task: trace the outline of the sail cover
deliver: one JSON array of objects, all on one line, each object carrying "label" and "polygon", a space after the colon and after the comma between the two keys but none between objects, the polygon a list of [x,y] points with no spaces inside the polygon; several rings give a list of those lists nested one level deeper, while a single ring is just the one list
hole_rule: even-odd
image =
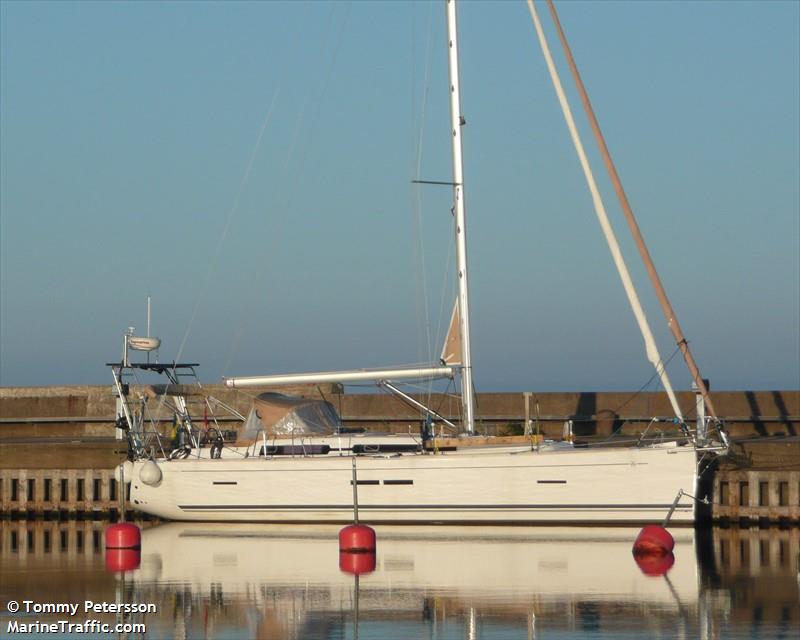
[{"label": "sail cover", "polygon": [[451,316],[448,332],[445,339],[441,355],[441,362],[447,365],[454,366],[461,365],[461,349],[460,318],[458,304],[456,299]]},{"label": "sail cover", "polygon": [[337,432],[341,424],[340,418],[332,404],[324,400],[291,397],[279,393],[267,392],[256,397],[245,426],[245,437],[256,438],[262,430],[269,436],[282,436],[325,435]]}]

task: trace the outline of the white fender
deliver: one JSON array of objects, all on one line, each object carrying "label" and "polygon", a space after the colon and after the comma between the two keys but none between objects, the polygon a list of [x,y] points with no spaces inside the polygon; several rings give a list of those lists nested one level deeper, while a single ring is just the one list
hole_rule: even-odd
[{"label": "white fender", "polygon": [[149,486],[158,486],[162,479],[163,475],[161,470],[157,463],[153,460],[149,460],[143,464],[139,472],[140,481]]}]

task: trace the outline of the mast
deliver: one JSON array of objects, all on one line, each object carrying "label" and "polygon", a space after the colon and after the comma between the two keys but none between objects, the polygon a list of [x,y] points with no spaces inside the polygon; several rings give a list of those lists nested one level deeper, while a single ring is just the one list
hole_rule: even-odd
[{"label": "mast", "polygon": [[448,43],[448,61],[450,84],[450,100],[453,176],[453,208],[455,228],[459,321],[459,329],[461,337],[461,393],[463,428],[467,434],[474,434],[474,402],[469,325],[468,283],[466,243],[465,208],[463,176],[463,160],[461,134],[461,128],[465,122],[461,114],[458,62],[456,0],[446,0]]},{"label": "mast", "polygon": [[612,182],[629,228],[667,321],[668,326],[683,356],[694,382],[712,417],[718,420],[707,386],[689,348],[688,343],[678,322],[678,318],[662,284],[631,207],[606,143],[562,27],[552,0],[546,0],[554,24],[596,141],[601,152],[603,160]]}]

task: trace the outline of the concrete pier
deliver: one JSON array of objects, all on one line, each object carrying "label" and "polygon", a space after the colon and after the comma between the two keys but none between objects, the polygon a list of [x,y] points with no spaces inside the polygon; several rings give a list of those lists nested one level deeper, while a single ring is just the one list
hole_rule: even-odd
[{"label": "concrete pier", "polygon": [[94,469],[0,469],[0,502],[3,517],[15,519],[28,519],[40,517],[62,519],[116,519],[120,513],[123,485],[126,490],[126,511],[132,510],[128,497],[130,484],[122,485],[114,478],[114,469]]}]

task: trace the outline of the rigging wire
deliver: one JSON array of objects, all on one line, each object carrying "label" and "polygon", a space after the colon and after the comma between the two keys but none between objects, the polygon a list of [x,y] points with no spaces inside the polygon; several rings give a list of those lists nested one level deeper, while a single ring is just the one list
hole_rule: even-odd
[{"label": "rigging wire", "polygon": [[[234,217],[238,212],[242,196],[248,182],[265,133],[271,121],[286,71],[284,66],[277,82],[247,163],[231,205],[226,215],[222,233],[219,237],[201,285],[188,323],[177,353],[175,360],[180,361],[181,356],[190,335],[201,304],[207,291],[211,277],[217,268],[223,247],[229,234]],[[227,368],[230,362],[230,356],[223,367],[223,373]],[[293,38],[291,42],[297,42],[297,38]]]},{"label": "rigging wire", "polygon": [[238,212],[242,194],[248,181],[265,132],[271,120],[279,89],[276,87],[261,126],[244,172],[241,179],[232,204],[227,213],[222,233],[218,240],[195,303],[185,332],[176,356],[176,361],[180,361],[181,355],[191,332],[198,310],[207,290],[210,279],[217,267],[223,246],[229,233],[234,216]]},{"label": "rigging wire", "polygon": [[[623,402],[613,411],[619,415],[620,411],[642,393],[646,389],[651,386],[655,379],[659,377],[657,370],[651,376],[642,386]],[[681,351],[680,346],[677,346],[673,351],[666,361],[662,361],[661,366],[665,369],[676,355]]]},{"label": "rigging wire", "polygon": [[[427,346],[427,363],[434,361],[434,345],[444,341],[442,328],[447,310],[447,301],[454,298],[452,283],[448,286],[451,276],[453,243],[449,240],[445,243],[447,247],[447,257],[444,264],[442,285],[440,289],[440,299],[436,330],[432,335],[431,313],[428,298],[427,267],[425,257],[424,235],[422,231],[422,200],[419,182],[415,181],[413,208],[415,217],[414,222],[415,248],[418,252],[417,273],[417,281],[422,290],[422,304],[418,303],[418,321],[424,324]],[[421,105],[419,132],[416,148],[416,167],[414,175],[421,176],[426,121],[432,63],[431,53],[433,40],[434,23],[433,18],[433,2],[429,3],[427,38],[425,58],[425,69]],[[428,379],[426,397],[429,405],[433,392],[433,379]],[[420,318],[422,314],[420,307],[424,308],[424,318]]]},{"label": "rigging wire", "polygon": [[[293,188],[288,193],[296,190],[303,172],[310,145],[308,141],[313,140],[315,128],[317,126],[322,105],[331,83],[333,73],[341,47],[349,18],[351,4],[347,3],[344,14],[329,58],[322,84],[322,88],[317,97],[314,109],[309,119],[308,140],[304,148],[300,150],[299,162],[295,171]],[[330,36],[334,13],[332,9],[328,28],[329,32],[326,36],[326,41]],[[295,143],[300,138],[296,134]],[[294,132],[298,134],[300,127]],[[305,103],[304,110],[309,104]]]},{"label": "rigging wire", "polygon": [[[415,389],[419,391],[424,391],[427,387],[426,385],[418,384],[408,380],[400,380],[392,383],[399,387],[402,386],[411,389]],[[453,378],[448,378],[448,385],[452,383]],[[452,397],[459,397],[457,393]]]},{"label": "rigging wire", "polygon": [[[308,128],[308,139],[313,140],[314,124],[318,119],[323,101],[329,87],[335,64],[342,43],[346,25],[349,17],[350,7],[348,3],[333,46],[333,50],[328,59],[322,90],[317,97],[316,106],[310,117],[306,119],[306,113],[310,110],[311,94],[308,95],[297,115],[288,152],[285,156],[280,172],[279,184],[290,184],[285,196],[274,208],[279,211],[286,210],[291,199],[295,194],[303,172],[308,151],[308,144],[304,150],[300,151],[300,134],[304,127],[305,120],[311,122]],[[228,368],[240,349],[241,340],[248,326],[248,318],[246,314],[240,314],[239,321],[223,370],[223,374],[227,372]],[[336,5],[332,5],[329,13],[325,31],[323,51],[328,45],[333,28]],[[255,269],[254,289],[258,291],[266,276],[265,269]],[[291,162],[296,155],[299,155],[299,161],[292,177]],[[304,42],[296,35],[291,42]]]},{"label": "rigging wire", "polygon": [[[652,385],[658,376],[658,372],[654,372],[650,377],[638,390],[633,393],[612,411],[619,417],[621,410]],[[599,442],[603,443],[611,441],[621,429],[623,425],[621,425],[616,429],[612,429],[611,433]],[[665,369],[672,360],[680,351],[680,346],[677,346],[667,360],[663,361],[662,365]]]},{"label": "rigging wire", "polygon": [[[412,206],[414,217],[412,228],[415,239],[415,248],[418,254],[415,263],[417,270],[416,278],[418,286],[418,294],[421,287],[421,305],[419,294],[417,300],[418,323],[424,323],[427,353],[427,362],[433,362],[430,314],[428,301],[424,237],[422,230],[422,221],[421,212],[422,206],[421,189],[419,185],[412,183]],[[425,131],[428,98],[430,86],[431,53],[433,24],[432,15],[433,5],[432,1],[429,5],[428,20],[428,34],[425,57],[424,78],[422,90],[419,131],[416,141],[416,164],[413,175],[421,176],[423,145]],[[414,111],[416,106],[415,84],[415,25],[412,19],[412,127]],[[432,390],[432,385],[427,389],[428,399]],[[423,347],[418,347],[421,353]],[[417,356],[422,357],[420,352]],[[412,18],[414,14],[412,9]]]},{"label": "rigging wire", "polygon": [[[439,406],[435,408],[435,411],[441,415],[442,413],[442,408],[446,400],[453,398],[457,398],[460,400],[460,394],[453,393],[449,393],[450,388],[455,386],[452,378],[448,383],[446,388],[440,396]],[[461,402],[456,402],[457,410],[460,416],[461,408]]]}]

